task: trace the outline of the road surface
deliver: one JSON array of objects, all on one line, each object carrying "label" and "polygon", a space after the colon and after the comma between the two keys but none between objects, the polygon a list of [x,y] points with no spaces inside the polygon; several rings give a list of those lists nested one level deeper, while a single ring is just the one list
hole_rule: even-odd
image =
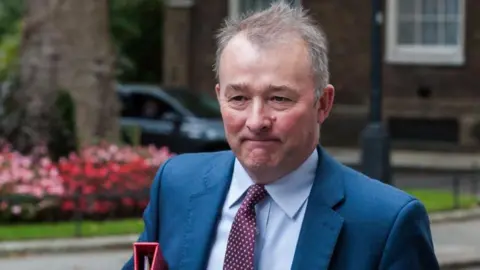
[{"label": "road surface", "polygon": [[[434,239],[437,254],[441,260],[450,260],[453,258],[459,259],[460,258],[480,258],[480,220],[473,220],[473,221],[457,223],[449,223],[437,224],[432,226],[432,232]],[[472,270],[471,268],[466,270]]]},{"label": "road surface", "polygon": [[23,270],[102,270],[120,270],[123,265],[131,254],[131,251],[110,251],[106,252],[99,252],[70,254],[58,254],[54,255],[50,254],[30,256],[26,257],[17,257],[4,259],[0,259],[0,269]]},{"label": "road surface", "polygon": [[[131,254],[130,250],[123,251],[116,251],[72,254],[40,255],[0,259],[0,269],[39,270],[43,270],[47,269],[52,270],[116,270],[120,269]],[[435,244],[436,250],[440,260],[450,259],[450,256],[468,256],[473,255],[480,256],[480,220],[460,223],[454,223],[434,224],[432,227],[432,232]],[[480,266],[476,268],[469,268],[463,270],[480,270]]]}]

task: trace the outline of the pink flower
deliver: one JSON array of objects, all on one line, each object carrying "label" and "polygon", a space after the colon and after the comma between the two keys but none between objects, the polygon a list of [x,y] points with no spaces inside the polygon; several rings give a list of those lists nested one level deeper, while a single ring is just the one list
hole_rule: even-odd
[{"label": "pink flower", "polygon": [[11,212],[15,215],[19,215],[21,213],[22,209],[22,207],[18,205],[14,205],[13,207],[12,205]]},{"label": "pink flower", "polygon": [[46,191],[47,191],[48,194],[53,195],[60,195],[58,196],[64,195],[65,191],[63,187],[61,186],[51,186],[53,187],[48,187]]},{"label": "pink flower", "polygon": [[41,166],[43,167],[47,167],[51,165],[51,163],[50,159],[49,159],[45,157],[41,159],[40,162]]},{"label": "pink flower", "polygon": [[52,169],[51,171],[50,169],[49,175],[50,177],[55,178],[59,177],[59,173],[57,169]]},{"label": "pink flower", "polygon": [[36,187],[32,189],[32,191],[31,195],[35,196],[36,197],[41,197],[44,193],[43,189],[39,187]]},{"label": "pink flower", "polygon": [[34,178],[34,174],[33,172],[28,170],[25,170],[21,172],[20,179],[21,180],[25,182],[29,182]]},{"label": "pink flower", "polygon": [[[135,191],[149,187],[158,168],[165,160],[173,155],[167,148],[143,147],[121,147],[111,144],[103,143],[98,145],[89,146],[82,149],[77,154],[73,153],[56,163],[45,157],[39,159],[39,162],[33,162],[33,155],[24,155],[13,151],[9,148],[0,153],[0,192],[5,192],[35,196],[41,199],[46,195],[55,195],[59,196],[70,195],[81,186],[83,194]],[[103,202],[99,200],[85,201],[81,202],[81,210],[99,214],[107,212],[115,208],[131,205],[138,205],[138,199],[130,199],[119,202],[119,204]],[[62,200],[48,200],[49,204],[54,203],[64,211],[73,209],[70,201]],[[23,209],[18,205],[11,211],[20,214]],[[41,200],[39,205],[47,201]],[[32,154],[42,154],[38,152]]]},{"label": "pink flower", "polygon": [[16,193],[21,194],[32,194],[34,189],[32,186],[22,185],[18,185],[17,187],[16,185],[15,191]]},{"label": "pink flower", "polygon": [[7,171],[2,171],[4,172],[0,172],[0,189],[2,185],[10,181],[11,180],[11,176],[10,175]]},{"label": "pink flower", "polygon": [[21,166],[25,168],[29,168],[32,164],[32,163],[31,159],[30,159],[26,157],[21,157],[19,161],[20,165]]},{"label": "pink flower", "polygon": [[114,145],[110,145],[109,148],[109,152],[114,153],[118,151],[119,150],[118,146]]},{"label": "pink flower", "polygon": [[49,173],[48,172],[48,171],[42,168],[40,168],[37,173],[38,173],[40,177],[47,177]]}]

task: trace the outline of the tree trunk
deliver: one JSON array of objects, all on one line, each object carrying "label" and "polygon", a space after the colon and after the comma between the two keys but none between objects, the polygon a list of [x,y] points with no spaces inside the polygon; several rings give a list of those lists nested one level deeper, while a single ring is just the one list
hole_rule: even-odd
[{"label": "tree trunk", "polygon": [[18,104],[25,109],[23,129],[34,145],[49,140],[48,128],[51,111],[55,97],[60,89],[69,92],[75,104],[76,113],[75,120],[78,139],[81,144],[90,143],[97,139],[106,139],[116,141],[119,134],[118,119],[118,103],[115,91],[114,57],[110,37],[108,6],[108,0],[26,0],[26,9],[20,55],[19,87],[16,94]]}]

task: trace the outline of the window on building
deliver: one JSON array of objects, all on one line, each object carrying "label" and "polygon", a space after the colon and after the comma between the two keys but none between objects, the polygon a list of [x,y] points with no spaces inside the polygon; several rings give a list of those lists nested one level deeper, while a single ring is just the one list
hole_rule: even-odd
[{"label": "window on building", "polygon": [[396,63],[446,65],[462,65],[464,60],[465,0],[387,0],[386,55],[388,62]]},{"label": "window on building", "polygon": [[[229,0],[229,15],[232,16],[238,16],[247,12],[252,11],[256,11],[265,9],[269,7],[270,7],[271,3],[275,2],[277,0]],[[301,4],[301,0],[289,0],[288,2],[292,5],[296,6],[300,6]]]}]

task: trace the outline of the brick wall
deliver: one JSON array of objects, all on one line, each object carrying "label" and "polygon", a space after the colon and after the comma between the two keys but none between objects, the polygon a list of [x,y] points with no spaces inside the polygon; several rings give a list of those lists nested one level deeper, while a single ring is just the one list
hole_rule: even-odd
[{"label": "brick wall", "polygon": [[[475,125],[480,130],[480,87],[477,79],[480,69],[480,10],[480,1],[467,1],[466,42],[466,64],[460,67],[441,67],[410,65],[399,65],[384,63],[383,68],[383,79],[384,117],[388,118],[393,116],[429,119],[437,119],[454,118],[458,120],[460,145],[468,146],[478,146],[480,141],[472,135]],[[329,39],[330,47],[330,60],[331,80],[337,90],[336,107],[323,132],[327,144],[354,144],[358,142],[357,138],[366,119],[368,109],[370,85],[370,3],[352,0],[342,1],[327,1],[303,0],[303,4],[323,27]],[[424,98],[419,96],[420,91],[430,91],[430,98]],[[347,130],[351,130],[351,136],[345,134]]]},{"label": "brick wall", "polygon": [[[473,130],[476,125],[480,125],[480,90],[478,79],[480,72],[480,1],[466,1],[467,7],[465,41],[465,64],[457,67],[440,66],[442,67],[411,65],[384,64],[384,86],[385,98],[384,103],[385,117],[398,116],[409,118],[435,119],[458,119],[458,135],[461,146],[469,147],[480,146],[480,137],[476,137]],[[429,97],[423,99],[420,95],[422,91],[429,91]]]},{"label": "brick wall", "polygon": [[192,11],[192,32],[191,55],[191,87],[199,91],[203,91],[208,93],[214,95],[215,78],[212,69],[215,57],[215,41],[214,37],[218,29],[227,15],[228,0],[198,0]]},{"label": "brick wall", "polygon": [[337,90],[336,102],[343,104],[365,104],[368,100],[368,94],[370,86],[369,76],[370,62],[370,6],[363,1],[350,0],[346,1],[330,1],[302,0],[303,6],[308,9],[312,15],[323,28],[326,33],[329,42],[331,81]]}]

